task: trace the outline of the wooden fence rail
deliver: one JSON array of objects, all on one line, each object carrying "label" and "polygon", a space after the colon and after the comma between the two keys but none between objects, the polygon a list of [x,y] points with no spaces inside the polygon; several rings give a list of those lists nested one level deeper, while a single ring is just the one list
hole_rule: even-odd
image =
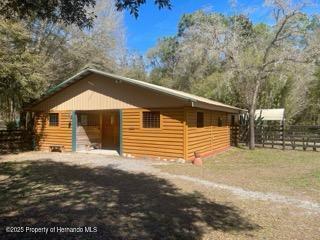
[{"label": "wooden fence rail", "polygon": [[15,152],[30,150],[33,148],[33,136],[31,132],[30,131],[20,130],[0,130],[0,154]]},{"label": "wooden fence rail", "polygon": [[[255,141],[256,145],[264,147],[280,147],[283,149],[295,149],[299,148],[303,150],[310,150],[317,151],[317,149],[320,149],[320,126],[257,126],[255,129]],[[249,131],[248,126],[243,126],[232,126],[231,129],[231,136],[230,136],[232,144],[237,146],[239,142],[240,143],[249,143]]]}]

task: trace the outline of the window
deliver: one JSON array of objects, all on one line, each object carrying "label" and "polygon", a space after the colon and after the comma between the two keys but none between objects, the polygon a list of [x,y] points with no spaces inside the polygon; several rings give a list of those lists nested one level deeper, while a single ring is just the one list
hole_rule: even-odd
[{"label": "window", "polygon": [[222,118],[220,117],[218,117],[218,127],[222,127]]},{"label": "window", "polygon": [[49,113],[49,126],[58,126],[59,124],[59,114],[57,113]]},{"label": "window", "polygon": [[201,128],[204,127],[204,113],[202,112],[197,112],[197,128]]},{"label": "window", "polygon": [[160,128],[160,112],[156,111],[153,111],[149,112],[143,112],[143,128]]}]

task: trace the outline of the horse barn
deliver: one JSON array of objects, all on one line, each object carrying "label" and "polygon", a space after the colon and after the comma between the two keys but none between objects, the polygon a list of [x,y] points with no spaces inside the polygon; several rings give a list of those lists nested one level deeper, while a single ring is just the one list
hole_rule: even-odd
[{"label": "horse barn", "polygon": [[183,159],[192,160],[196,151],[201,157],[227,149],[230,145],[230,125],[237,121],[239,114],[244,110],[197,96],[144,82],[115,75],[92,69],[85,69],[52,89],[45,95],[24,110],[33,114],[35,120],[34,125],[36,136],[36,149],[48,151],[58,148],[63,151],[93,151],[97,149],[115,150],[119,155],[137,157],[152,157],[166,159]]}]

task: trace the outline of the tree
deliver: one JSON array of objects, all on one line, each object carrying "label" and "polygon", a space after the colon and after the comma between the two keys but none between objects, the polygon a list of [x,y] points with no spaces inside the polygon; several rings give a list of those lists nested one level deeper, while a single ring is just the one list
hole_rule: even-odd
[{"label": "tree", "polygon": [[157,46],[150,50],[148,55],[152,68],[150,79],[154,83],[189,92],[230,103],[234,102],[227,96],[233,96],[236,94],[227,94],[227,91],[231,91],[230,85],[226,84],[225,79],[221,76],[223,75],[222,68],[223,62],[218,62],[218,55],[214,55],[208,46],[208,42],[204,41],[202,32],[196,30],[197,24],[205,23],[211,26],[225,25],[230,19],[220,14],[202,12],[201,10],[191,14],[185,14],[181,19],[178,26],[178,32],[176,36],[163,38],[158,42]]},{"label": "tree", "polygon": [[177,37],[166,37],[159,40],[157,46],[150,50],[147,55],[148,58],[152,67],[151,78],[152,82],[159,85],[165,85],[169,87],[173,87],[175,80],[175,69],[178,62],[179,62],[177,54],[177,50],[179,45]]},{"label": "tree", "polygon": [[118,73],[123,76],[144,81],[147,81],[146,66],[145,61],[143,57],[137,53],[133,52],[127,52],[120,63],[119,69],[120,68]]},{"label": "tree", "polygon": [[92,28],[84,31],[75,26],[67,26],[63,24],[53,23],[49,21],[42,21],[36,20],[28,23],[28,29],[33,37],[33,41],[29,48],[45,57],[46,61],[44,61],[42,68],[45,69],[46,75],[45,77],[50,85],[54,85],[67,78],[86,67],[91,67],[110,72],[118,72],[120,67],[118,62],[121,57],[127,53],[124,51],[125,45],[125,35],[123,23],[123,13],[116,11],[113,0],[101,0],[97,2],[93,11],[97,17]]},{"label": "tree", "polygon": [[[63,23],[67,25],[76,25],[82,29],[87,27],[90,28],[93,26],[96,16],[92,10],[96,4],[96,0],[56,0],[52,1],[44,0],[5,0],[0,2],[0,15],[5,17],[7,19],[21,19],[25,20],[30,19],[34,19],[45,20],[54,23]],[[115,5],[119,11],[124,10],[129,10],[131,14],[137,17],[139,12],[139,8],[141,5],[146,3],[146,0],[115,0]],[[171,8],[170,0],[154,0],[155,4],[160,8]]]},{"label": "tree", "polygon": [[318,67],[316,72],[315,75],[315,80],[311,83],[310,90],[308,93],[308,100],[307,109],[309,110],[307,114],[307,117],[309,117],[311,124],[319,125],[320,123],[320,67]]},{"label": "tree", "polygon": [[320,67],[318,66],[316,71],[314,75],[314,80],[310,82],[307,93],[306,94],[306,100],[304,106],[303,111],[300,112],[296,118],[296,120],[302,122],[303,124],[318,125],[320,124]]},{"label": "tree", "polygon": [[[130,12],[130,14],[135,15],[133,16],[138,17],[139,11],[140,6],[146,3],[146,0],[116,0],[116,6],[119,11],[125,10],[129,10]],[[171,7],[171,1],[169,0],[154,0],[155,5],[156,5],[160,8],[158,9],[166,8],[170,9]]]},{"label": "tree", "polygon": [[208,21],[213,25],[219,21],[223,21],[225,19],[222,15],[214,14],[209,14],[209,15],[202,11],[198,11],[192,14],[184,14],[179,23],[177,36],[163,38],[158,42],[157,46],[149,51],[148,55],[152,68],[151,76],[152,82],[165,85],[179,90],[197,93],[197,88],[199,84],[206,84],[204,80],[216,71],[218,71],[219,65],[214,56],[212,56],[206,45],[204,45],[199,41],[198,37],[201,37],[201,33],[193,34],[189,34],[196,24],[198,22]]},{"label": "tree", "polygon": [[127,53],[122,49],[125,47],[125,40],[123,24],[123,13],[116,11],[112,0],[104,0],[98,2],[93,10],[97,18],[92,28],[82,32],[77,26],[68,26],[58,23],[53,23],[48,20],[30,19],[26,21],[0,20],[0,112],[5,116],[0,116],[7,121],[12,121],[20,110],[23,104],[37,98],[52,86],[68,78],[85,67],[92,67],[111,72],[120,72],[119,59]]},{"label": "tree", "polygon": [[[161,57],[165,51],[156,52],[156,59],[165,60],[157,65],[151,73],[155,74],[161,72],[174,72],[174,81],[178,83],[183,82],[186,90],[249,109],[250,121],[250,148],[254,150],[254,114],[257,107],[263,104],[272,107],[278,107],[284,104],[290,105],[289,112],[292,118],[299,115],[303,111],[306,101],[306,87],[313,78],[316,61],[319,57],[320,49],[318,42],[320,29],[315,17],[310,17],[302,12],[304,6],[301,2],[296,5],[284,0],[266,1],[273,14],[274,20],[273,24],[253,24],[247,16],[241,14],[228,17],[218,14],[199,11],[195,13],[186,15],[181,20],[176,38],[177,46],[174,52],[174,56],[163,58]],[[176,59],[175,64],[168,67],[166,59]],[[161,50],[159,43],[156,49]]]},{"label": "tree", "polygon": [[254,56],[258,61],[256,65],[251,63],[245,66],[253,71],[241,71],[241,74],[249,79],[250,84],[248,93],[248,99],[250,122],[250,141],[249,145],[250,149],[254,149],[255,145],[254,122],[255,116],[255,112],[259,95],[261,91],[262,85],[266,83],[271,75],[277,73],[279,69],[285,67],[284,63],[291,65],[302,64],[314,62],[320,53],[319,48],[315,43],[317,41],[315,35],[308,32],[305,24],[308,20],[305,14],[301,12],[301,6],[292,6],[288,1],[276,0],[271,2],[271,6],[273,9],[275,20],[275,24],[272,28],[268,38],[265,39],[257,37],[254,42]]},{"label": "tree", "polygon": [[15,115],[23,103],[33,98],[40,96],[46,86],[44,75],[41,66],[44,59],[39,55],[30,50],[28,47],[33,38],[26,29],[26,25],[17,22],[1,21],[0,24],[0,109],[4,119],[7,121],[11,121],[15,120]]},{"label": "tree", "polygon": [[26,20],[31,18],[32,19],[46,20],[55,23],[62,22],[68,25],[76,24],[78,27],[83,28],[92,26],[95,18],[94,14],[89,10],[95,6],[95,0],[57,0],[53,1],[41,0],[28,1],[22,0],[6,0],[0,2],[0,15],[8,19],[21,19]]}]

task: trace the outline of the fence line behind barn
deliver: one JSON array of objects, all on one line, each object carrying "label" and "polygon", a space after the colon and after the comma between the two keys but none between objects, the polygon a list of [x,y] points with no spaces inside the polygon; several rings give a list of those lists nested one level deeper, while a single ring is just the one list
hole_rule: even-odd
[{"label": "fence line behind barn", "polygon": [[[291,125],[285,126],[281,125],[275,126],[265,126],[261,125],[255,127],[255,142],[257,146],[287,149],[294,149],[311,150],[316,151],[320,149],[320,126],[305,126]],[[236,146],[240,143],[245,143],[246,145],[249,141],[249,127],[246,125],[231,126],[231,139],[232,145]]]},{"label": "fence line behind barn", "polygon": [[33,146],[33,135],[30,131],[22,130],[0,130],[0,154],[16,152],[23,151],[32,150]]}]

